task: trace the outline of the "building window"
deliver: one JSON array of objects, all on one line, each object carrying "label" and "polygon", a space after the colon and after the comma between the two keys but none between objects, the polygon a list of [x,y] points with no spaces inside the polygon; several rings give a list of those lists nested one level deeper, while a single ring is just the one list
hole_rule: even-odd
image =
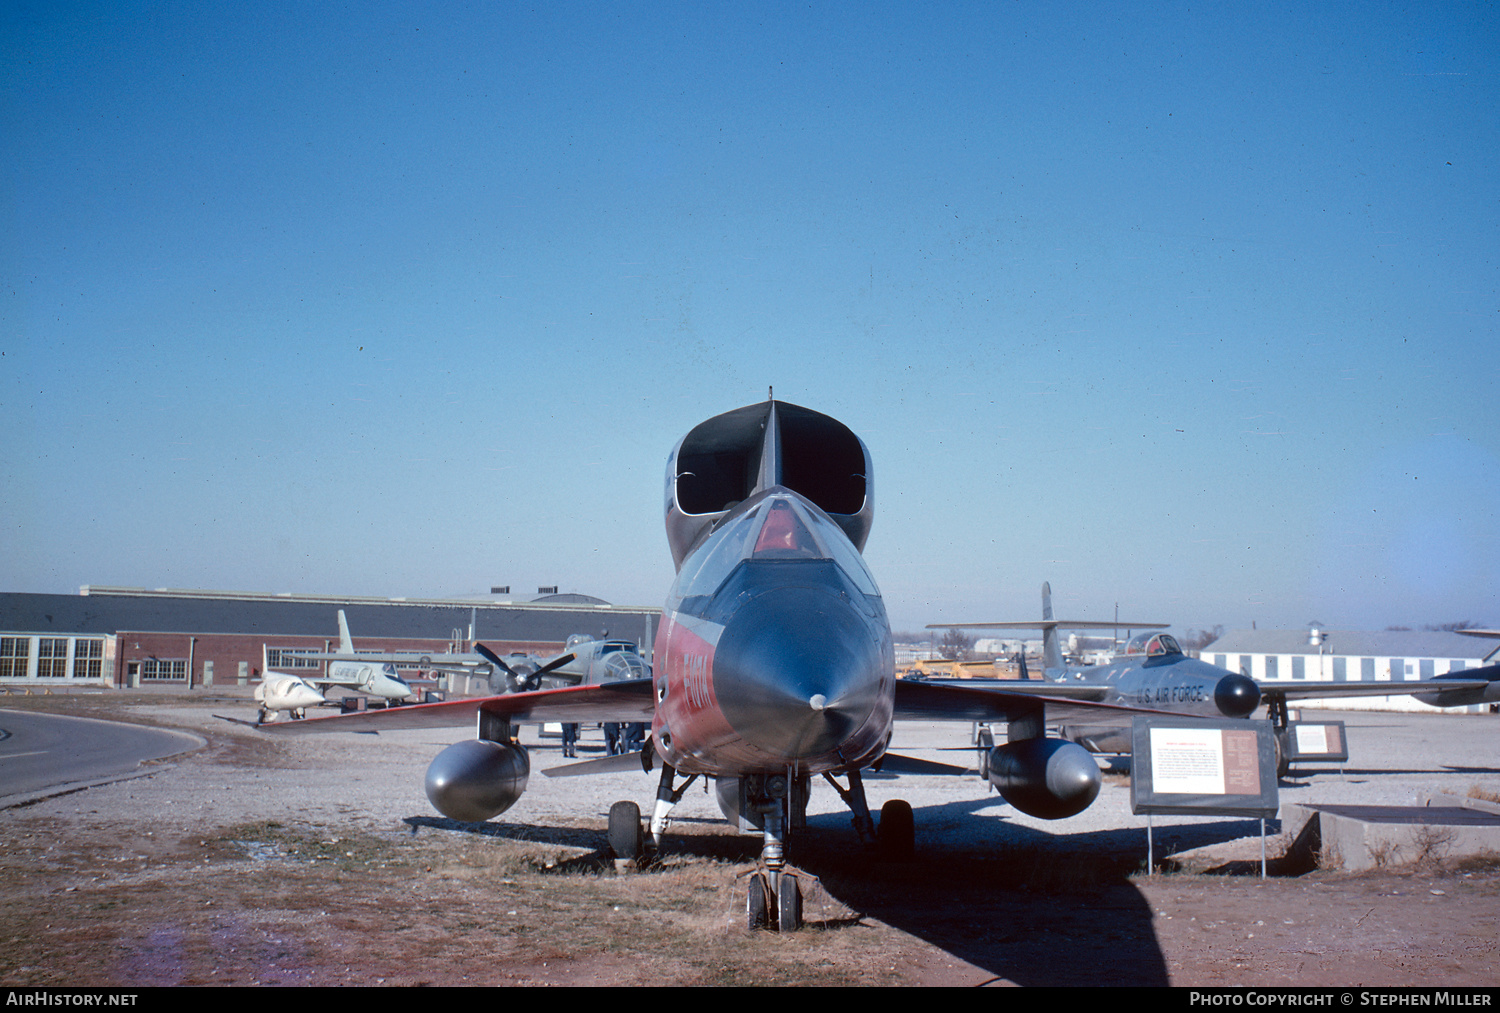
[{"label": "building window", "polygon": [[1435,661],[1432,659],[1421,659],[1419,662],[1419,677],[1424,680],[1431,679],[1435,676]]},{"label": "building window", "polygon": [[266,647],[266,666],[271,669],[318,669],[321,663],[318,659],[303,657],[306,655],[320,653],[314,648],[280,648]]},{"label": "building window", "polygon": [[1372,657],[1365,657],[1360,659],[1360,677],[1361,681],[1375,681],[1375,659]]},{"label": "building window", "polygon": [[76,639],[74,647],[74,656],[72,677],[76,679],[101,679],[104,641],[100,639]]},{"label": "building window", "polygon": [[1347,680],[1347,659],[1342,656],[1334,656],[1332,659],[1332,676],[1335,681],[1343,682]]},{"label": "building window", "polygon": [[1306,675],[1305,668],[1305,656],[1296,655],[1292,657],[1292,678],[1299,680],[1305,679]]},{"label": "building window", "polygon": [[1240,674],[1250,677],[1252,670],[1252,655],[1239,655]]},{"label": "building window", "polygon": [[0,678],[22,678],[27,677],[30,637],[2,637],[0,641]]},{"label": "building window", "polygon": [[177,660],[166,660],[149,658],[141,661],[140,673],[142,681],[186,681],[187,663],[185,659]]},{"label": "building window", "polygon": [[65,678],[68,640],[64,638],[38,638],[38,653],[37,678]]},{"label": "building window", "polygon": [[1278,671],[1278,656],[1267,655],[1265,659],[1265,678],[1268,680],[1274,680],[1279,678]]}]

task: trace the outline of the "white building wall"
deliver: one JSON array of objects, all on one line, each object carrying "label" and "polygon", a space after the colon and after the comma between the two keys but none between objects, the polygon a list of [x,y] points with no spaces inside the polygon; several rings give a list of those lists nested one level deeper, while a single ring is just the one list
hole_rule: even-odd
[{"label": "white building wall", "polygon": [[[1338,683],[1333,677],[1333,658],[1344,657],[1348,676],[1342,683],[1366,683],[1370,681],[1361,677],[1363,656],[1301,655],[1306,677],[1299,679],[1292,678],[1294,655],[1251,655],[1252,678],[1264,682],[1304,684],[1322,681]],[[1288,702],[1292,709],[1319,709],[1418,712],[1435,713],[1479,713],[1487,711],[1488,705],[1471,705],[1464,707],[1437,708],[1420,701],[1409,695],[1333,698],[1310,698]],[[1432,662],[1433,677],[1470,668],[1466,659],[1395,657],[1374,657],[1375,682],[1397,682],[1418,681],[1422,676],[1422,661]],[[1267,657],[1276,657],[1276,678],[1272,679],[1267,674]],[[1239,655],[1227,655],[1225,666],[1237,671]]]}]

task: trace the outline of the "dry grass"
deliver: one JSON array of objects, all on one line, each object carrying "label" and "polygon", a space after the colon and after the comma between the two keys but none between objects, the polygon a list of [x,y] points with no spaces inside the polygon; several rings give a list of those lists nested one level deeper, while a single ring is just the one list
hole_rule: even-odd
[{"label": "dry grass", "polygon": [[1500,791],[1493,790],[1477,784],[1470,788],[1467,793],[1467,797],[1483,801],[1500,804]]}]

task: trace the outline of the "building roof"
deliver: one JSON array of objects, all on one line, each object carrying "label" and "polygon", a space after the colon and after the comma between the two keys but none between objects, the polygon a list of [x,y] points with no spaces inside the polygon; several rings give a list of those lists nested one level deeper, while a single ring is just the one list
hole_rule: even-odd
[{"label": "building roof", "polygon": [[653,632],[661,609],[572,603],[492,605],[436,599],[401,600],[326,596],[289,596],[231,592],[85,588],[85,594],[69,595],[0,592],[0,629],[8,633],[109,635],[120,631],[201,634],[248,634],[270,638],[281,636],[338,637],[337,610],[344,609],[353,636],[448,640],[457,629],[466,640],[472,617],[475,639],[559,642],[576,633],[635,640]]},{"label": "building roof", "polygon": [[[1367,631],[1321,630],[1323,654],[1354,657],[1448,658],[1481,661],[1500,649],[1495,642],[1442,631]],[[1321,648],[1309,643],[1309,629],[1289,630],[1237,630],[1229,632],[1201,650],[1204,655],[1219,653],[1317,655]]]}]

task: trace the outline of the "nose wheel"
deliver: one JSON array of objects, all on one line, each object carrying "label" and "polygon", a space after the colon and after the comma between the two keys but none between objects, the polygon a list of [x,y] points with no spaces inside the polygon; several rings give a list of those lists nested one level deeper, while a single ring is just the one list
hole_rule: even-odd
[{"label": "nose wheel", "polygon": [[758,871],[750,875],[747,892],[747,927],[751,930],[775,930],[781,932],[795,932],[803,926],[800,884],[797,877],[789,873],[765,872]]}]

